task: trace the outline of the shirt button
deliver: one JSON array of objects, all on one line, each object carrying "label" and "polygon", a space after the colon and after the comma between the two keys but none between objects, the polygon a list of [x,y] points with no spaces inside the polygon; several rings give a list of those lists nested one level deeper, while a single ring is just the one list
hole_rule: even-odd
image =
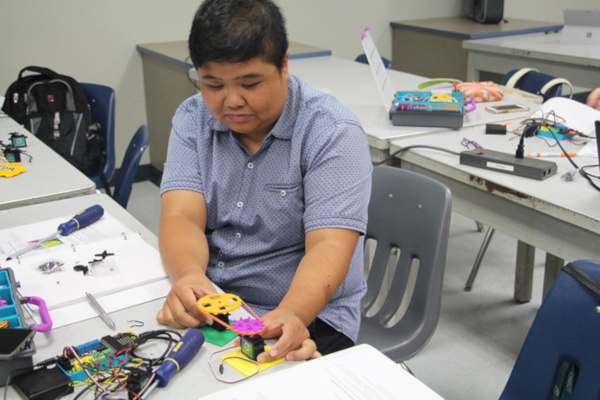
[{"label": "shirt button", "polygon": [[252,169],[254,166],[252,162],[250,162],[247,164],[247,168]]},{"label": "shirt button", "polygon": [[241,232],[240,234],[239,232],[235,234],[235,237],[239,239],[240,237],[241,239],[242,234],[241,236]]},{"label": "shirt button", "polygon": [[243,207],[243,202],[238,202],[237,205],[238,209],[239,208]]},{"label": "shirt button", "polygon": [[282,197],[286,196],[287,193],[286,190],[282,190],[281,189],[280,194]]},{"label": "shirt button", "polygon": [[225,266],[225,262],[219,261],[221,262],[218,262],[217,266],[220,268],[223,268]]}]

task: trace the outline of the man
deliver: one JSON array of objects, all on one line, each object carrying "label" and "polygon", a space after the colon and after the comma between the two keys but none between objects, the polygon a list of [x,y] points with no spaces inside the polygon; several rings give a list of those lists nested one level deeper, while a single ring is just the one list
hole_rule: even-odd
[{"label": "man", "polygon": [[315,347],[324,354],[352,346],[356,340],[360,319],[359,302],[364,293],[362,235],[366,228],[371,168],[367,138],[357,119],[333,98],[311,88],[288,72],[288,45],[284,18],[271,0],[206,0],[196,12],[189,39],[190,56],[198,71],[201,94],[186,100],[178,109],[174,117],[167,158],[161,185],[162,204],[159,238],[162,261],[174,284],[157,319],[174,327],[193,327],[203,323],[203,318],[196,308],[196,299],[215,292],[214,283],[224,291],[239,295],[266,323],[264,338],[279,338],[269,351],[259,355],[258,361],[264,362],[285,356],[289,359],[305,359],[315,355]]}]

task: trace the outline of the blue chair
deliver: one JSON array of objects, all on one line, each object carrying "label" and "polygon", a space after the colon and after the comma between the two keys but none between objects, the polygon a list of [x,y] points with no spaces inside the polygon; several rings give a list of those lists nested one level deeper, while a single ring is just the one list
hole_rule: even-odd
[{"label": "blue chair", "polygon": [[[355,59],[356,63],[357,62],[368,64],[368,60],[365,53],[362,54],[358,55]],[[392,65],[392,62],[388,59],[384,57],[381,57],[384,65],[386,69],[391,69]]]},{"label": "blue chair", "polygon": [[[553,284],[536,315],[501,396],[499,400],[526,399],[530,400],[543,399],[600,399],[600,261],[580,260],[571,263],[597,283],[596,291],[585,286],[569,272],[570,265],[565,266]],[[567,390],[564,370],[566,366],[575,370],[572,393]],[[553,392],[560,392],[562,387],[563,396],[553,396]],[[588,286],[593,287],[593,282]]]},{"label": "blue chair", "polygon": [[541,95],[545,101],[553,97],[566,96],[563,92],[563,86],[570,89],[569,97],[573,96],[573,88],[571,84],[568,80],[543,73],[531,68],[521,68],[509,71],[502,79],[501,84],[511,88],[517,88],[530,93]]},{"label": "blue chair", "polygon": [[[373,254],[372,262],[367,267],[367,292],[362,300],[362,318],[357,342],[370,344],[397,362],[401,362],[413,356],[427,344],[435,331],[439,318],[452,205],[452,194],[445,185],[430,178],[407,170],[388,166],[379,166],[374,168],[372,176],[372,192],[369,207],[369,218],[366,235],[365,254]],[[376,244],[373,252],[372,247],[373,240]]]},{"label": "blue chair", "polygon": [[141,125],[132,138],[129,144],[125,154],[118,174],[116,180],[114,192],[112,197],[124,208],[127,208],[128,201],[131,193],[134,180],[141,159],[149,143],[149,132],[146,125]]},{"label": "blue chair", "polygon": [[[90,83],[80,83],[83,89],[91,109],[92,116],[100,125],[100,133],[104,140],[104,149],[106,153],[106,161],[103,172],[107,182],[111,180],[115,172],[115,92],[111,87]],[[96,183],[97,187],[106,189],[99,172],[89,177]]]}]

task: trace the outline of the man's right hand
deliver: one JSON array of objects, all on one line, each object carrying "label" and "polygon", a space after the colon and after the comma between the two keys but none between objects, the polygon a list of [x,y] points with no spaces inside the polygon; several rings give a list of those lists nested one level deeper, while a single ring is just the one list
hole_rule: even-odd
[{"label": "man's right hand", "polygon": [[197,300],[206,295],[216,293],[216,290],[208,278],[199,270],[193,270],[182,275],[175,281],[166,299],[162,309],[157,313],[157,321],[161,324],[168,325],[177,328],[192,328],[206,323],[206,318],[197,308]]}]

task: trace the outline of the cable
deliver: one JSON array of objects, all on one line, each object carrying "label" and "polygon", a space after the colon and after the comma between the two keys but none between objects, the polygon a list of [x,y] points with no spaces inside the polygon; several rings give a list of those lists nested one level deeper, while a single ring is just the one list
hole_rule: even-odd
[{"label": "cable", "polygon": [[375,166],[380,165],[386,163],[393,158],[399,154],[412,149],[419,148],[431,149],[445,152],[449,153],[453,155],[460,156],[460,153],[447,149],[435,146],[425,145],[412,145],[410,146],[404,147],[392,153],[381,161],[372,163]]},{"label": "cable", "polygon": [[[150,366],[160,366],[172,348],[182,337],[180,333],[173,330],[163,329],[153,331],[145,332],[139,335],[137,341],[137,346],[131,352],[132,357],[141,359]],[[161,356],[157,358],[151,358],[140,356],[134,352],[137,350],[150,340],[163,340],[169,342]]]},{"label": "cable", "polygon": [[590,184],[593,187],[597,190],[600,191],[600,186],[597,185],[593,182],[592,177],[594,175],[591,175],[584,170],[584,168],[580,168],[573,160],[569,155],[568,153],[563,147],[559,140],[556,136],[555,133],[550,130],[549,131],[552,135],[556,141],[557,144],[565,156],[572,165]]},{"label": "cable", "polygon": [[220,378],[215,371],[214,367],[212,364],[212,358],[217,354],[234,349],[238,348],[238,346],[231,346],[214,352],[209,356],[208,363],[214,376],[218,381],[226,383],[236,383],[244,380],[256,375],[260,372],[260,363],[249,358],[236,355],[228,356],[220,359],[219,368],[219,374],[224,374],[224,364],[227,360],[232,359],[236,359],[244,361],[256,365],[256,370],[249,374],[239,379],[234,380],[230,381]]}]

